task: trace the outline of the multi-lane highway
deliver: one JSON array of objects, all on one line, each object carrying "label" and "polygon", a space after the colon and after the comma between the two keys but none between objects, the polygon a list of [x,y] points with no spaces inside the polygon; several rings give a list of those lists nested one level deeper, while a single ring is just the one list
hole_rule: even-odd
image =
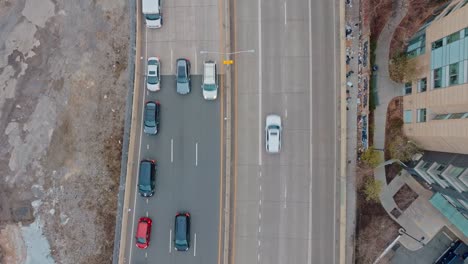
[{"label": "multi-lane highway", "polygon": [[[235,118],[235,177],[233,205],[235,209],[231,263],[323,264],[338,263],[337,227],[337,186],[338,136],[337,105],[339,94],[339,22],[337,1],[331,0],[233,0],[234,27],[234,50],[256,49],[256,54],[251,56],[237,56],[236,63],[234,92]],[[280,154],[266,154],[264,138],[265,116],[272,113],[281,115],[283,122],[283,147]]]},{"label": "multi-lane highway", "polygon": [[[222,6],[226,1],[216,0],[192,1],[176,0],[163,3],[164,24],[161,29],[147,30],[140,15],[139,60],[137,114],[135,138],[137,153],[133,163],[143,159],[157,159],[156,195],[147,199],[136,194],[136,174],[126,195],[130,197],[128,219],[124,229],[126,240],[121,259],[122,263],[221,263],[222,220],[223,154],[223,122],[231,122],[234,142],[233,149],[232,197],[230,227],[229,259],[231,264],[272,263],[325,263],[338,263],[338,227],[337,172],[339,156],[338,132],[339,68],[339,33],[338,3],[334,0],[237,0],[231,1],[231,52],[255,50],[254,54],[237,53],[234,57],[232,94],[233,118],[225,120],[223,114],[223,96],[212,102],[203,100],[200,89],[203,60],[212,59],[221,64],[220,57],[199,51],[223,52],[226,47],[223,42],[226,33]],[[173,248],[174,216],[177,211],[188,211],[192,214],[191,249],[187,252],[175,252]],[[279,114],[283,121],[282,148],[280,154],[267,154],[265,150],[265,117],[269,114]],[[159,135],[149,136],[142,134],[142,114],[144,101],[157,100],[161,103],[161,122]],[[192,92],[184,97],[175,92],[175,60],[181,57],[188,58],[192,64]],[[161,91],[154,93],[147,92],[144,85],[146,61],[148,56],[159,56],[162,66],[162,82]],[[136,247],[134,239],[138,218],[147,215],[154,220],[150,247],[144,251]],[[137,173],[138,166],[134,166],[133,173]]]},{"label": "multi-lane highway", "polygon": [[[221,146],[222,104],[220,100],[208,101],[203,99],[201,89],[201,76],[203,61],[208,59],[218,61],[218,56],[200,55],[201,50],[211,50],[218,51],[220,43],[219,11],[216,0],[207,0],[202,3],[187,1],[163,1],[164,26],[159,29],[146,29],[138,0],[139,38],[138,46],[141,55],[137,69],[139,95],[136,105],[137,113],[135,139],[137,152],[132,163],[136,164],[143,159],[157,160],[157,170],[155,196],[143,199],[137,192],[138,165],[134,166],[133,175],[129,176],[132,180],[131,187],[127,192],[130,197],[127,224],[125,230],[127,239],[123,249],[125,256],[119,260],[124,263],[198,263],[202,264],[217,263],[219,256],[220,201],[221,171]],[[178,211],[188,211],[191,215],[191,246],[189,252],[178,252],[174,250],[174,217]],[[144,135],[142,127],[144,102],[158,100],[161,105],[160,126],[158,134],[154,136]],[[175,65],[177,58],[186,58],[191,61],[192,91],[187,95],[176,94]],[[155,55],[160,58],[162,68],[161,90],[157,92],[148,92],[145,85],[146,59]],[[135,246],[135,235],[138,219],[143,216],[149,216],[153,221],[150,245],[147,249],[140,249]]]}]

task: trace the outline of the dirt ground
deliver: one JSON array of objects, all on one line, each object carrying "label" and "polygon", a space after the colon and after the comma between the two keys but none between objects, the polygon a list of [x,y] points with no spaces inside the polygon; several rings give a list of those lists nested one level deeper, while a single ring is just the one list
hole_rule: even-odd
[{"label": "dirt ground", "polygon": [[447,4],[448,0],[430,1],[432,0],[409,0],[408,13],[403,19],[399,26],[396,30],[394,34],[393,38],[391,42],[390,51],[389,57],[391,58],[398,53],[406,49],[406,46],[411,37],[415,34],[428,18],[440,7]]},{"label": "dirt ground", "polygon": [[[357,219],[356,223],[357,227],[356,238],[355,259],[355,263],[360,264],[372,264],[383,251],[398,235],[398,231],[399,225],[392,220],[380,203],[370,201],[366,201],[363,191],[363,183],[366,177],[373,177],[372,170],[365,169],[363,170],[358,170],[357,177],[358,188],[357,203]],[[386,263],[383,259],[380,263]]]},{"label": "dirt ground", "polygon": [[41,0],[0,0],[0,131],[0,221],[0,263],[74,263],[111,263],[120,169],[121,146],[128,75],[127,64],[129,37],[129,18],[126,0]]},{"label": "dirt ground", "polygon": [[[386,161],[392,159],[389,149],[389,145],[397,135],[403,134],[402,127],[398,127],[395,123],[399,123],[395,121],[403,120],[402,96],[393,98],[389,103],[387,110],[386,124],[385,135],[386,136],[385,141],[385,150],[384,155]],[[389,184],[398,174],[402,169],[400,165],[394,162],[393,164],[385,166],[387,184]]]}]

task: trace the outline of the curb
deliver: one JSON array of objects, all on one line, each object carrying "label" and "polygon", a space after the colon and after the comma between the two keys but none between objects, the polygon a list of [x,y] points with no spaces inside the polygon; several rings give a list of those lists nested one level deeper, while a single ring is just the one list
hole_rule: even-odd
[{"label": "curb", "polygon": [[346,264],[346,232],[347,234],[346,225],[347,221],[346,216],[346,211],[347,203],[346,199],[347,195],[346,191],[347,185],[347,179],[346,170],[347,166],[346,159],[347,135],[346,137],[347,125],[346,94],[346,79],[345,51],[346,39],[343,30],[345,27],[345,1],[338,1],[339,5],[339,17],[340,23],[339,22],[340,55],[340,99],[339,103],[340,117],[340,170],[339,172],[340,200],[339,235],[339,264]]},{"label": "curb", "polygon": [[140,35],[139,30],[140,24],[138,19],[136,19],[138,10],[138,0],[128,0],[129,10],[131,19],[130,24],[130,41],[128,65],[129,65],[129,77],[128,92],[126,104],[126,113],[121,166],[121,174],[119,191],[117,224],[116,224],[114,245],[113,264],[124,263],[125,259],[125,253],[127,238],[127,234],[128,214],[123,215],[124,209],[129,208],[130,198],[130,192],[126,192],[127,189],[131,191],[132,175],[134,169],[135,143],[135,138],[130,135],[135,135],[137,127],[136,117],[138,113],[137,104],[139,96],[139,79],[137,75],[139,64],[135,61],[139,56],[140,53],[136,46],[139,41]]}]

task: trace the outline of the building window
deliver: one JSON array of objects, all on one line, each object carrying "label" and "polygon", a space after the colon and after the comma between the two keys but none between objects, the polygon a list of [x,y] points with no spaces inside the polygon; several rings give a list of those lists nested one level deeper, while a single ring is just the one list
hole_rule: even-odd
[{"label": "building window", "polygon": [[450,119],[458,119],[462,118],[465,114],[466,113],[452,113],[454,114],[449,114],[451,115],[447,118]]},{"label": "building window", "polygon": [[[464,7],[468,2],[468,0],[465,0],[461,7]],[[465,35],[466,36],[467,36],[466,32]]]},{"label": "building window", "polygon": [[418,83],[418,92],[425,92],[427,88],[427,78],[423,78],[419,80]]},{"label": "building window", "polygon": [[418,123],[425,122],[426,122],[426,108],[421,108],[423,109],[417,109],[417,121]]},{"label": "building window", "polygon": [[454,85],[458,84],[459,74],[459,63],[449,64],[449,70],[450,78],[449,85]]},{"label": "building window", "polygon": [[456,32],[448,36],[447,37],[447,44],[449,44],[459,40],[460,36],[460,33],[458,32]]},{"label": "building window", "polygon": [[440,39],[432,43],[432,50],[438,49],[439,48],[443,46],[443,39]]},{"label": "building window", "polygon": [[422,168],[425,172],[426,171],[431,167],[432,163],[430,162],[424,162],[423,166],[422,164]]},{"label": "building window", "polygon": [[452,166],[450,170],[446,173],[449,175],[457,178],[457,177],[461,175],[465,169],[463,168]]},{"label": "building window", "polygon": [[433,70],[433,86],[434,88],[438,88],[442,87],[442,68],[438,68]]},{"label": "building window", "polygon": [[426,40],[425,36],[425,32],[421,33],[417,32],[414,37],[409,41],[407,49],[407,54],[408,58],[413,58],[420,55],[425,53],[425,40]]},{"label": "building window", "polygon": [[450,116],[450,114],[438,114],[432,119],[435,120],[444,120],[449,118]]},{"label": "building window", "polygon": [[454,8],[456,6],[454,5],[451,7],[450,7],[446,14],[445,13],[444,17],[450,14]]},{"label": "building window", "polygon": [[440,164],[436,169],[437,172],[440,173],[444,170],[445,170],[445,169],[447,166],[443,164]]},{"label": "building window", "polygon": [[410,81],[409,83],[405,83],[405,85],[404,94],[407,95],[412,93],[412,84]]},{"label": "building window", "polygon": [[404,111],[404,115],[403,117],[404,123],[409,124],[407,123],[412,123],[412,110],[406,110]]}]

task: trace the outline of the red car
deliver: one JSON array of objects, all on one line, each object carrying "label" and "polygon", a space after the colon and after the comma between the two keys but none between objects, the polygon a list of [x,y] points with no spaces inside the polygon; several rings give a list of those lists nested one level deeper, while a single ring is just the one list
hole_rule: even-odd
[{"label": "red car", "polygon": [[136,235],[136,245],[138,248],[145,249],[149,246],[151,230],[152,221],[150,218],[146,217],[141,217],[138,222],[137,230]]}]

